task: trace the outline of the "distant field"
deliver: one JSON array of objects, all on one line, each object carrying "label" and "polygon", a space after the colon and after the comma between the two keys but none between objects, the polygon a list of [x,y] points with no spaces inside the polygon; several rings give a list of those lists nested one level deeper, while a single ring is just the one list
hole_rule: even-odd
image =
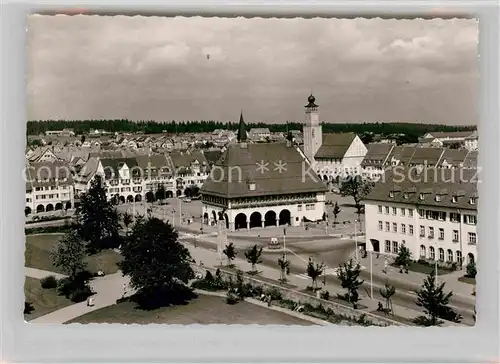
[{"label": "distant field", "polygon": [[109,323],[132,324],[179,324],[183,325],[198,324],[241,324],[246,325],[250,324],[273,325],[312,325],[312,323],[286,314],[244,302],[233,305],[227,304],[223,298],[201,295],[186,305],[180,306],[167,307],[149,311],[137,309],[135,303],[125,302],[94,311],[72,320],[66,323]]}]

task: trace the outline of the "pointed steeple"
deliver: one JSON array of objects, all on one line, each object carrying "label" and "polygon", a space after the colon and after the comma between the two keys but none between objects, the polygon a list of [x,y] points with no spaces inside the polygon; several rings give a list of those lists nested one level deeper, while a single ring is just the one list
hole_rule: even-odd
[{"label": "pointed steeple", "polygon": [[247,135],[246,126],[243,117],[242,111],[241,110],[239,125],[237,137],[237,141],[240,142],[246,142],[247,140]]}]

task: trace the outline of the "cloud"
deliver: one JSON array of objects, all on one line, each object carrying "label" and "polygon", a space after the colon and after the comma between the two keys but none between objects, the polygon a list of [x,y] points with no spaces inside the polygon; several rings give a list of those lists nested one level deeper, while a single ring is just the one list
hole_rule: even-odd
[{"label": "cloud", "polygon": [[[477,123],[476,96],[478,72],[477,51],[478,28],[476,20],[319,19],[299,19],[191,18],[68,16],[36,16],[29,19],[30,53],[29,80],[30,117],[34,119],[64,118],[75,119],[124,117],[129,119],[184,120],[204,119],[235,120],[243,108],[247,120],[264,120],[278,122],[303,119],[303,103],[309,92],[314,91],[321,106],[321,118],[328,121],[421,120],[434,123],[463,124]],[[455,105],[444,111],[443,105]]]}]

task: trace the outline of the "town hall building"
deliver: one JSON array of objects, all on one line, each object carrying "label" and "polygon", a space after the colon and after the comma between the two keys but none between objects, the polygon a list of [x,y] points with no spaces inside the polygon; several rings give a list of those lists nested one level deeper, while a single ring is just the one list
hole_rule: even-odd
[{"label": "town hall building", "polygon": [[248,139],[244,121],[241,114],[237,139],[237,143],[230,144],[213,167],[209,176],[201,189],[202,201],[202,213],[205,224],[212,224],[222,219],[230,231],[271,226],[297,226],[303,221],[314,221],[321,220],[325,211],[325,196],[327,188],[298,149],[291,142],[267,143],[251,143]]}]

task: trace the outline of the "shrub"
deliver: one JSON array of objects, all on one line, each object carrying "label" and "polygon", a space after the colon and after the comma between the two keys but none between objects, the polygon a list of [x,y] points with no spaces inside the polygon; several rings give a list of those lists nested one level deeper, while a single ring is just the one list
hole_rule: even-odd
[{"label": "shrub", "polygon": [[42,288],[47,289],[52,289],[57,287],[58,283],[57,279],[52,275],[45,277],[40,280],[41,286]]},{"label": "shrub", "polygon": [[231,305],[235,304],[239,302],[239,297],[235,294],[229,291],[228,290],[226,297],[226,303],[231,304]]},{"label": "shrub", "polygon": [[28,302],[25,301],[24,310],[24,314],[30,314],[33,310],[34,312],[34,308],[32,304]]},{"label": "shrub", "polygon": [[282,298],[282,293],[276,288],[271,288],[267,290],[266,290],[265,294],[268,295],[270,295],[272,300],[280,301]]},{"label": "shrub", "polygon": [[93,294],[89,286],[86,285],[82,287],[79,287],[71,293],[70,298],[71,301],[77,303],[85,301],[87,298]]},{"label": "shrub", "polygon": [[329,291],[324,291],[320,293],[320,298],[321,298],[325,300],[329,300],[330,296],[330,295]]},{"label": "shrub", "polygon": [[477,269],[475,263],[471,262],[467,264],[466,269],[466,275],[464,276],[471,278],[475,278],[477,273]]}]

